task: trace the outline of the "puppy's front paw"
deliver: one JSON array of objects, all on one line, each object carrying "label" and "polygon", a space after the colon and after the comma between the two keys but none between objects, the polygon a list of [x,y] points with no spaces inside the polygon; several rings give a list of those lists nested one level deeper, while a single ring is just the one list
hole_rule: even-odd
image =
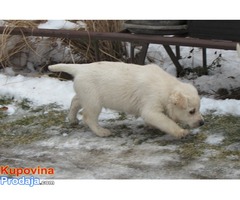
[{"label": "puppy's front paw", "polygon": [[79,122],[77,118],[75,119],[69,119],[68,116],[65,120],[65,122],[70,124],[71,126],[75,126],[79,124]]},{"label": "puppy's front paw", "polygon": [[107,130],[109,129],[99,128],[97,132],[95,133],[99,136],[102,137],[106,137],[112,135],[111,131]]},{"label": "puppy's front paw", "polygon": [[182,138],[187,136],[190,132],[189,130],[185,129],[180,129],[182,130],[178,133],[177,138]]}]

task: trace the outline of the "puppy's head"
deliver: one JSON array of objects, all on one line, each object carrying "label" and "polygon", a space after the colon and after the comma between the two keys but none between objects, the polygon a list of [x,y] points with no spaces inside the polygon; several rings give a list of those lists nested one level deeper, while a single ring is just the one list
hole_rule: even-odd
[{"label": "puppy's head", "polygon": [[188,84],[181,84],[180,86],[176,87],[176,88],[171,94],[169,98],[168,106],[168,113],[169,117],[175,121],[188,126],[191,128],[195,128],[203,125],[204,121],[202,116],[199,111],[200,107],[200,98],[199,98],[197,90],[192,85]]}]

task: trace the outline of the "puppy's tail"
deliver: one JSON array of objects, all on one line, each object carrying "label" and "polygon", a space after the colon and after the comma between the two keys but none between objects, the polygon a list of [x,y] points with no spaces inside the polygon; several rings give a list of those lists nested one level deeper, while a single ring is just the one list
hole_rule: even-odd
[{"label": "puppy's tail", "polygon": [[238,42],[236,48],[239,58],[240,56],[240,44]]},{"label": "puppy's tail", "polygon": [[73,76],[74,77],[77,73],[78,66],[77,66],[74,64],[69,64],[59,63],[61,64],[57,64],[48,66],[48,69],[53,72],[65,72]]}]

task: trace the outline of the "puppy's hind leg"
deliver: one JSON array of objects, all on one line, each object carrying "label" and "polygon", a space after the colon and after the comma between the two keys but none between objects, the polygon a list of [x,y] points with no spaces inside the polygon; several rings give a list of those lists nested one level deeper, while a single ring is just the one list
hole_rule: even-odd
[{"label": "puppy's hind leg", "polygon": [[91,105],[91,107],[84,107],[83,114],[83,119],[84,121],[95,134],[101,137],[111,136],[109,135],[113,134],[107,129],[102,128],[98,123],[98,118],[102,108],[100,106],[96,105]]},{"label": "puppy's hind leg", "polygon": [[75,95],[72,100],[70,110],[67,118],[70,123],[73,124],[78,124],[78,121],[77,116],[78,112],[81,108],[80,100],[79,99],[77,95]]}]

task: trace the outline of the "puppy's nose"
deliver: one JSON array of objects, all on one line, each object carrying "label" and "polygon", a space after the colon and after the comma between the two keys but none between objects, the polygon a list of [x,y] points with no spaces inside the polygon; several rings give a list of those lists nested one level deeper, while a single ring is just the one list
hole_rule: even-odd
[{"label": "puppy's nose", "polygon": [[199,125],[202,126],[204,125],[204,120],[200,120]]}]

